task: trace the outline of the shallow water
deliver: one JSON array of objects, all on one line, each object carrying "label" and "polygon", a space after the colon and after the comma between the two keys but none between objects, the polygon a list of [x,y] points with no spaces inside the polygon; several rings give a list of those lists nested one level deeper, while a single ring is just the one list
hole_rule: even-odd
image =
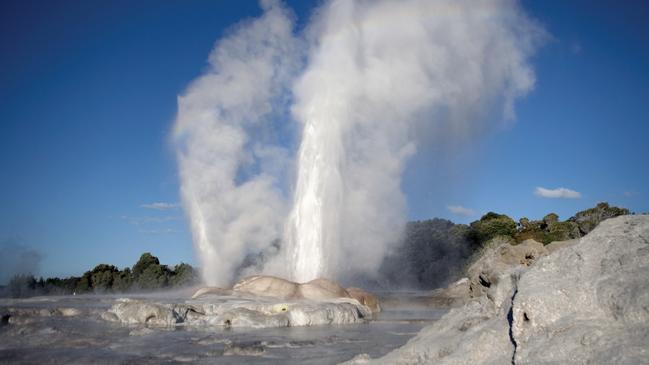
[{"label": "shallow water", "polygon": [[[384,310],[372,321],[365,324],[329,326],[256,329],[227,329],[217,326],[201,327],[178,325],[170,328],[122,325],[101,320],[98,316],[113,304],[119,296],[99,295],[33,298],[24,300],[0,300],[1,313],[7,313],[8,308],[13,308],[13,318],[4,317],[0,329],[0,363],[79,364],[172,364],[176,363],[219,364],[332,364],[348,360],[361,353],[366,353],[373,357],[381,356],[404,344],[424,326],[439,318],[446,310],[430,308],[421,302],[421,293],[411,292],[381,293],[384,300]],[[148,300],[183,301],[186,296],[157,294],[145,296],[129,296]],[[64,316],[60,312],[50,313],[57,308],[75,308],[81,313],[73,316]]]}]

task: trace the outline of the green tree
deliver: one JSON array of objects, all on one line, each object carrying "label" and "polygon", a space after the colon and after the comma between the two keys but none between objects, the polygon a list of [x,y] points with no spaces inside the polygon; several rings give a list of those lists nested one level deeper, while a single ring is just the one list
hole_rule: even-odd
[{"label": "green tree", "polygon": [[544,215],[543,221],[545,225],[549,226],[554,223],[557,223],[559,220],[559,216],[555,213],[550,213],[545,216]]},{"label": "green tree", "polygon": [[160,262],[158,258],[152,255],[148,252],[143,253],[138,261],[133,267],[132,272],[133,278],[137,281],[142,274],[149,266],[154,265],[160,266]]},{"label": "green tree", "polygon": [[481,217],[480,221],[475,221],[470,224],[470,230],[471,228],[470,236],[475,242],[481,245],[495,237],[502,236],[513,237],[516,233],[516,222],[511,218],[506,215],[494,213],[495,212],[489,212]]},{"label": "green tree", "polygon": [[190,265],[185,263],[181,263],[175,266],[169,281],[172,287],[179,287],[192,285],[196,283],[198,278],[198,274],[196,270]]},{"label": "green tree", "polygon": [[88,292],[92,290],[92,280],[91,278],[92,274],[89,270],[83,274],[83,275],[76,283],[76,285],[74,291],[76,293],[83,293]]},{"label": "green tree", "polygon": [[169,272],[166,266],[162,265],[148,265],[144,270],[139,276],[137,281],[138,287],[142,289],[149,290],[158,289],[166,287],[168,283]]},{"label": "green tree", "polygon": [[118,292],[124,292],[129,291],[131,287],[133,282],[133,278],[130,267],[118,272],[113,272],[113,291]]},{"label": "green tree", "polygon": [[567,220],[576,223],[578,226],[581,234],[586,235],[591,231],[601,222],[607,219],[623,215],[629,215],[629,209],[611,206],[606,202],[600,202],[593,208],[578,212],[575,216]]},{"label": "green tree", "polygon": [[113,274],[119,271],[116,266],[104,264],[100,264],[95,267],[91,272],[90,277],[90,281],[91,287],[94,291],[101,292],[106,292],[112,290],[113,282]]}]

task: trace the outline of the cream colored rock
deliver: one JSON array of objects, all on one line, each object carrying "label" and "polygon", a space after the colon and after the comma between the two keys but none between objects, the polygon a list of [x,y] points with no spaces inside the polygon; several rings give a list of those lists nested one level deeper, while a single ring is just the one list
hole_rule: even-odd
[{"label": "cream colored rock", "polygon": [[232,289],[234,292],[238,292],[252,294],[258,296],[265,296],[288,299],[298,297],[298,284],[287,280],[271,276],[263,276],[257,275],[242,279],[234,285]]},{"label": "cream colored rock", "polygon": [[231,290],[212,287],[208,287],[202,288],[195,292],[191,299],[195,299],[208,294],[215,294],[224,296],[235,294],[252,295],[260,297],[266,297],[290,300],[297,300],[304,299],[316,301],[323,301],[348,298],[357,300],[361,305],[365,306],[372,312],[380,312],[380,305],[377,297],[362,289],[356,288],[345,289],[338,284],[330,280],[323,278],[315,279],[305,283],[297,283],[277,277],[257,275],[244,278],[235,284]]},{"label": "cream colored rock", "polygon": [[298,284],[298,297],[313,300],[320,300],[340,298],[350,298],[349,294],[346,290],[336,283],[324,278],[318,278],[306,283]]},{"label": "cream colored rock", "polygon": [[225,289],[217,287],[203,287],[198,290],[192,295],[192,299],[195,299],[204,295],[210,294],[221,295],[225,296],[226,295],[231,295],[233,291],[229,289]]},{"label": "cream colored rock", "polygon": [[370,309],[373,313],[377,313],[381,311],[380,303],[378,298],[374,295],[360,288],[351,287],[346,289],[347,293],[353,298],[357,300],[362,304]]}]

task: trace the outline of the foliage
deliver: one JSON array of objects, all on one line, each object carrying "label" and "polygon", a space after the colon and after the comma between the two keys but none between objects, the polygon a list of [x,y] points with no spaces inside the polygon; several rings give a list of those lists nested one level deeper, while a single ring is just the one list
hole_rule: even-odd
[{"label": "foliage", "polygon": [[521,218],[515,238],[517,242],[521,242],[527,239],[533,239],[539,242],[546,244],[553,242],[579,238],[585,235],[591,231],[602,221],[606,219],[621,215],[629,214],[628,209],[608,206],[608,203],[603,202],[594,207],[578,212],[575,216],[565,221],[560,221],[558,215],[554,213],[549,213],[539,221],[531,221],[526,218]]},{"label": "foliage", "polygon": [[139,276],[137,280],[137,284],[140,289],[148,290],[162,288],[167,286],[168,281],[169,271],[166,266],[162,265],[157,265],[153,264],[146,267],[142,273]]},{"label": "foliage", "polygon": [[92,287],[91,272],[89,271],[83,274],[83,275],[77,283],[75,288],[74,293],[84,293],[90,291],[91,291]]},{"label": "foliage", "polygon": [[112,287],[113,291],[118,292],[124,292],[130,289],[133,283],[133,278],[132,273],[130,268],[126,268],[122,271],[113,272],[113,278]]},{"label": "foliage", "polygon": [[159,259],[148,252],[142,254],[138,261],[133,267],[132,273],[135,280],[138,280],[140,276],[149,266],[154,265],[160,265]]},{"label": "foliage", "polygon": [[180,263],[174,267],[173,274],[170,278],[169,282],[172,287],[180,287],[193,285],[197,283],[199,278],[198,272],[191,265],[184,263]]},{"label": "foliage", "polygon": [[124,292],[135,290],[157,290],[171,287],[175,288],[197,284],[199,275],[197,270],[190,265],[185,263],[177,264],[172,271],[165,265],[160,265],[159,259],[149,253],[144,253],[132,269],[128,267],[120,271],[115,265],[101,264],[97,265],[91,270],[86,272],[80,277],[36,279],[31,275],[20,275],[14,276],[8,285],[3,291],[11,297],[24,297],[47,294],[52,295],[65,295],[91,293]]},{"label": "foliage", "polygon": [[611,206],[606,202],[600,202],[594,207],[578,212],[575,216],[570,218],[568,221],[575,222],[578,226],[580,232],[583,236],[588,233],[604,220],[622,215],[629,215],[629,209]]},{"label": "foliage", "polygon": [[494,213],[495,212],[489,212],[480,218],[482,219],[470,223],[470,236],[479,246],[492,239],[499,236],[513,237],[517,231],[517,226],[515,221],[506,215]]},{"label": "foliage", "polygon": [[543,217],[543,223],[548,226],[559,221],[559,216],[555,213],[550,213]]},{"label": "foliage", "polygon": [[119,271],[115,266],[111,265],[104,264],[100,264],[95,267],[90,273],[90,280],[91,286],[95,291],[99,291],[103,292],[111,290],[113,286],[113,279],[114,273]]}]

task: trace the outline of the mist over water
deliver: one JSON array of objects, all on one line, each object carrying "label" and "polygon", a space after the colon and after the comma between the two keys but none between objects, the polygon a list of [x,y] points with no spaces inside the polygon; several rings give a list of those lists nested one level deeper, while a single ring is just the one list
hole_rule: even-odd
[{"label": "mist over water", "polygon": [[[456,136],[483,129],[493,114],[512,119],[514,100],[532,90],[535,76],[528,61],[544,32],[528,18],[516,2],[507,0],[486,2],[413,0],[399,1],[326,1],[315,13],[304,30],[294,31],[291,13],[278,2],[262,1],[263,15],[240,24],[218,42],[210,58],[210,69],[193,83],[180,98],[174,138],[177,146],[182,195],[207,284],[226,286],[247,256],[268,250],[279,239],[282,252],[252,270],[305,281],[321,276],[339,280],[359,274],[375,275],[384,258],[399,242],[408,212],[401,186],[403,171],[421,143],[427,142],[420,131],[448,124]],[[283,136],[259,132],[280,131]],[[296,136],[296,143],[286,143]]]}]

